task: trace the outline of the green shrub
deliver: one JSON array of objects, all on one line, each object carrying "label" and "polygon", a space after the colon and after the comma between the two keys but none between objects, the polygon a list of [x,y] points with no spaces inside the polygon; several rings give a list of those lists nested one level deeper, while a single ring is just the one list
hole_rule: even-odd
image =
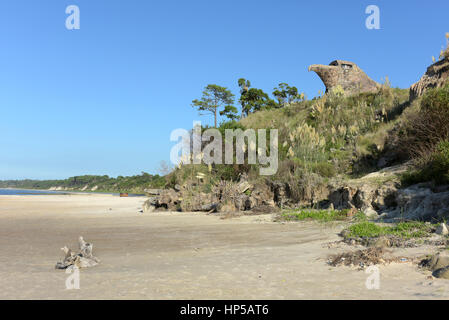
[{"label": "green shrub", "polygon": [[380,226],[372,222],[370,222],[364,221],[366,222],[361,222],[350,226],[348,230],[349,230],[348,237],[377,237],[383,234],[383,228]]},{"label": "green shrub", "polygon": [[222,180],[229,181],[237,181],[239,177],[240,173],[248,171],[247,170],[247,166],[243,165],[229,165],[224,164],[220,165],[215,165],[214,176]]},{"label": "green shrub", "polygon": [[449,140],[445,140],[440,142],[437,146],[436,150],[431,156],[429,161],[423,164],[422,168],[412,170],[405,173],[402,177],[402,181],[403,185],[410,185],[422,182],[427,182],[431,181],[438,185],[449,184]]},{"label": "green shrub", "polygon": [[449,85],[446,85],[440,88],[435,88],[427,91],[422,100],[421,105],[423,112],[435,112],[442,111],[445,113],[449,113]]},{"label": "green shrub", "polygon": [[322,176],[323,177],[330,178],[335,176],[336,174],[336,170],[333,164],[326,162],[319,162],[312,165],[312,171]]},{"label": "green shrub", "polygon": [[410,115],[401,132],[401,142],[399,145],[404,151],[408,152],[409,156],[412,158],[427,162],[428,156],[434,152],[436,147],[440,141],[449,139],[449,84],[443,87],[431,89],[426,92],[422,98],[420,105],[420,109],[417,113]]}]

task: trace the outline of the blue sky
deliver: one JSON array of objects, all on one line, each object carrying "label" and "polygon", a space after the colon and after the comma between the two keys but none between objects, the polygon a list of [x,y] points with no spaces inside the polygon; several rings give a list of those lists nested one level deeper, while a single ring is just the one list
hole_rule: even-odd
[{"label": "blue sky", "polygon": [[[388,76],[393,86],[406,88],[418,80],[445,43],[444,34],[449,31],[447,16],[449,0],[421,1],[396,0],[392,1],[305,1],[259,0],[237,1],[193,0],[189,1],[99,0],[4,0],[0,4],[0,179],[32,178],[36,179],[61,178],[84,174],[133,175],[142,171],[156,173],[161,160],[169,160],[170,148],[175,144],[169,140],[171,130],[178,128],[191,128],[194,120],[212,124],[212,118],[199,116],[190,106],[192,100],[200,97],[203,88],[210,83],[226,86],[238,95],[237,79],[243,77],[251,80],[253,86],[269,92],[281,81],[297,87],[310,98],[325,88],[315,73],[307,73],[307,66],[316,63],[326,64],[336,59],[354,61],[375,80],[379,81]],[[380,6],[381,30],[365,29],[365,8],[371,4]],[[81,13],[81,29],[68,31],[65,27],[67,5],[78,5]]]}]

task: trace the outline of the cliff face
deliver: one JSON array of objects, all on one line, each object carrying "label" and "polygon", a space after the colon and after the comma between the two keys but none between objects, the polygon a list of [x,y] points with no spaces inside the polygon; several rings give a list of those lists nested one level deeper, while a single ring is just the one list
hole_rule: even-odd
[{"label": "cliff face", "polygon": [[336,60],[327,65],[316,64],[309,66],[308,70],[316,72],[326,86],[326,93],[338,86],[341,86],[344,90],[346,94],[353,94],[361,92],[372,92],[377,90],[380,85],[367,76],[355,63],[341,60]]},{"label": "cliff face", "polygon": [[427,89],[438,87],[442,87],[444,84],[449,83],[449,57],[435,63],[428,67],[426,72],[417,83],[413,84],[410,88],[410,100],[414,100],[424,94]]}]

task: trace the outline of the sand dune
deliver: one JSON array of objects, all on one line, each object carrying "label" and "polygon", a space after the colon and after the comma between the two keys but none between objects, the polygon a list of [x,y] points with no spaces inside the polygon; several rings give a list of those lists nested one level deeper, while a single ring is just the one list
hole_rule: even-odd
[{"label": "sand dune", "polygon": [[[363,272],[345,267],[333,268],[325,263],[328,254],[347,249],[343,246],[331,249],[325,244],[338,239],[337,234],[341,226],[328,226],[311,223],[272,223],[270,215],[224,220],[214,216],[195,213],[167,213],[145,214],[139,213],[144,198],[122,198],[104,195],[52,195],[48,196],[0,196],[0,289],[0,299],[315,299],[402,299],[449,298],[449,280],[427,280],[428,273],[421,271],[411,263],[395,264],[381,267],[380,290],[368,290],[365,285],[368,275]],[[79,290],[66,290],[65,285],[67,274],[54,268],[55,263],[63,258],[60,248],[65,245],[76,247],[79,234],[94,245],[94,254],[102,260],[98,267],[81,270]],[[414,249],[413,254],[426,253],[427,248]]]}]

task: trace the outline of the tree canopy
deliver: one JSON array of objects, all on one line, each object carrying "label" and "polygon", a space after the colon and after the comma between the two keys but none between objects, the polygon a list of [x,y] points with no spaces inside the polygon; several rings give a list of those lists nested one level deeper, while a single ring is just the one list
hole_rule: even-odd
[{"label": "tree canopy", "polygon": [[206,86],[206,87],[200,100],[196,99],[192,101],[192,107],[197,108],[201,116],[203,111],[207,114],[211,114],[214,115],[214,127],[217,128],[217,118],[218,114],[226,117],[232,120],[237,117],[237,109],[233,106],[234,100],[234,96],[231,91],[224,87],[219,86],[214,84],[210,84]]},{"label": "tree canopy", "polygon": [[285,103],[290,103],[302,100],[304,99],[304,94],[299,94],[297,88],[293,86],[290,86],[286,83],[280,83],[278,86],[273,89],[273,96],[277,99],[279,107],[283,107],[287,104]]},{"label": "tree canopy", "polygon": [[240,93],[241,95],[239,101],[239,102],[241,106],[241,119],[244,116],[247,102],[246,100],[246,96],[248,91],[251,86],[251,85],[250,81],[243,78],[240,78],[238,81],[238,85],[240,89]]},{"label": "tree canopy", "polygon": [[241,90],[240,91],[241,95],[239,100],[241,107],[241,113],[242,117],[246,116],[250,113],[270,108],[275,106],[275,102],[270,98],[268,94],[261,89],[255,88],[251,88],[250,89],[251,85],[250,81],[243,78],[238,80],[238,84]]}]

